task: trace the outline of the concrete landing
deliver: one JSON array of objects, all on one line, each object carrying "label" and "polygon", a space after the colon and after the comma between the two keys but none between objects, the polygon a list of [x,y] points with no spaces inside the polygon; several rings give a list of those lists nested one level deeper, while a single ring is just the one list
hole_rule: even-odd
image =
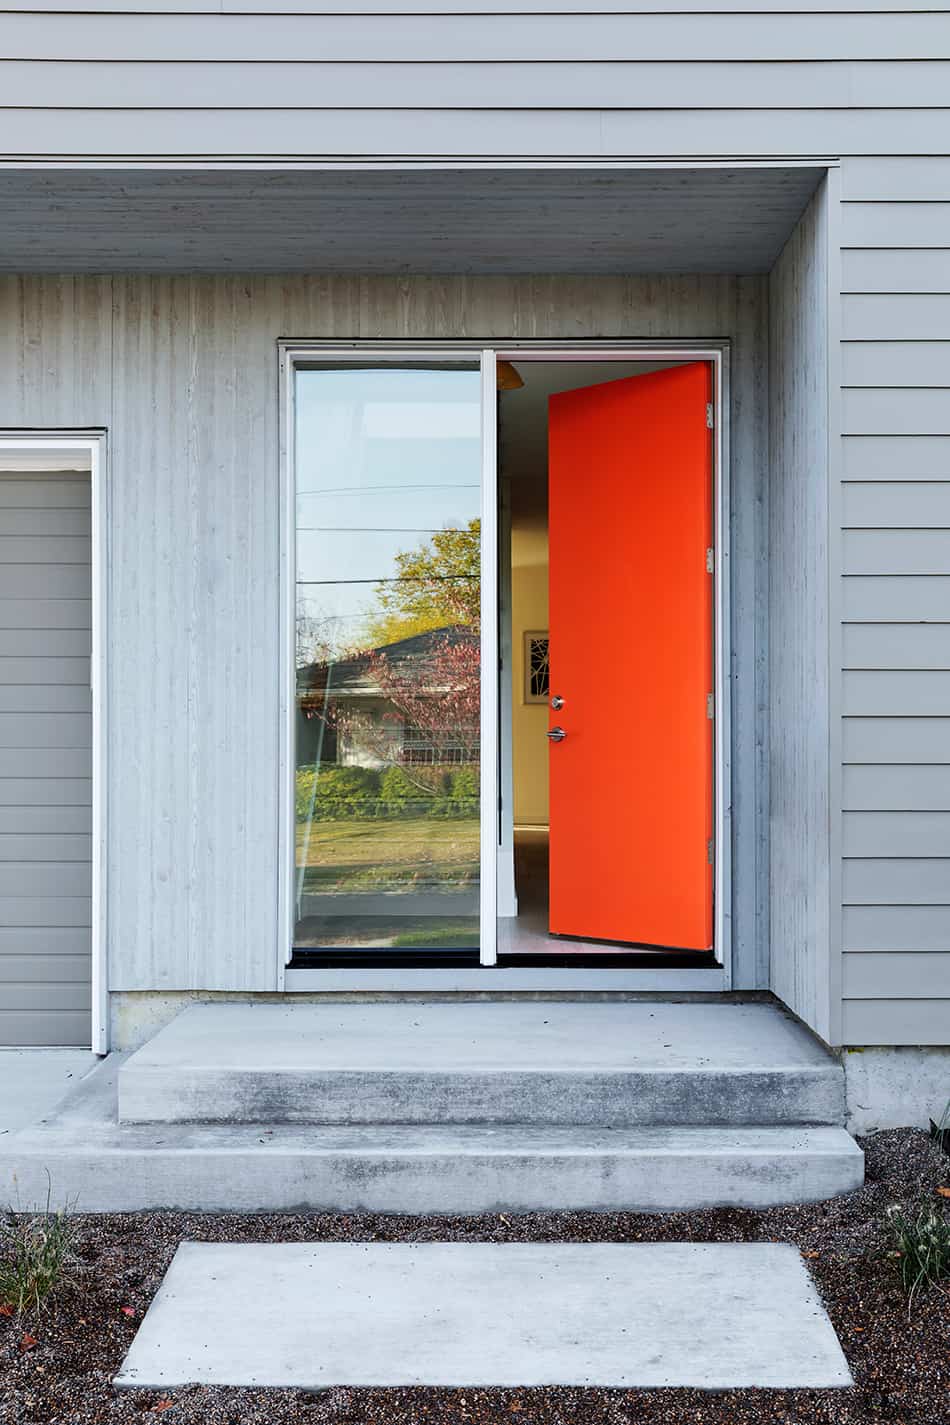
[{"label": "concrete landing", "polygon": [[90,1051],[79,1049],[44,1048],[0,1049],[0,1136],[14,1132],[39,1119],[52,1110],[98,1062],[97,1056]]},{"label": "concrete landing", "polygon": [[290,1211],[299,1209],[409,1213],[572,1210],[656,1212],[730,1204],[752,1207],[823,1199],[858,1188],[863,1180],[863,1154],[841,1126],[631,1127],[504,1125],[267,1125],[121,1124],[116,1117],[116,1082],[123,1056],[113,1055],[89,1075],[65,1103],[44,1121],[0,1141],[0,1202],[17,1200],[25,1207],[45,1204],[49,1172],[54,1203],[75,1199],[79,1211],[106,1212],[168,1207],[199,1211]]},{"label": "concrete landing", "polygon": [[815,1388],[849,1386],[852,1381],[838,1341],[797,1250],[782,1244],[188,1244],[182,1244],[115,1380],[119,1387],[167,1389],[192,1383],[253,1387],[402,1386],[562,1386],[742,1388]]},{"label": "concrete landing", "polygon": [[800,1026],[775,1005],[758,1003],[574,1002],[193,1005],[128,1059],[120,1074],[119,1115],[124,1122],[392,1124],[485,1123],[584,1126],[841,1124],[845,1113],[842,1067]]}]

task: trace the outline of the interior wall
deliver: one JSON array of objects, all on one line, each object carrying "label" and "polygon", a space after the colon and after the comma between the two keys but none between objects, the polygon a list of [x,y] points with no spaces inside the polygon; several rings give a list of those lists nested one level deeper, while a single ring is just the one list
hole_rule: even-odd
[{"label": "interior wall", "polygon": [[379,277],[226,275],[18,276],[0,278],[0,409],[11,428],[95,427],[107,430],[110,625],[106,632],[109,665],[108,924],[110,985],[115,990],[270,990],[277,984],[279,650],[280,646],[278,338],[423,339],[473,334],[501,344],[517,339],[727,339],[731,347],[733,734],[733,942],[736,986],[753,989],[767,985],[767,807],[760,710],[766,696],[763,483],[766,467],[767,279],[755,276],[541,277]]},{"label": "interior wall", "polygon": [[829,812],[830,729],[829,640],[828,299],[828,205],[825,185],[813,197],[770,276],[770,467],[769,498],[770,660],[768,725],[770,809],[771,988],[794,1012],[826,1039],[831,1038],[831,937]]},{"label": "interior wall", "polygon": [[[548,630],[548,543],[546,523],[546,480],[540,492],[531,490],[532,502],[526,509],[525,490],[518,485],[515,489],[512,510],[512,593],[513,687],[512,710],[514,819],[516,824],[547,826],[549,814],[548,764],[549,746],[547,738],[548,704],[525,701],[525,633]],[[539,493],[545,498],[542,508],[538,511]]]}]

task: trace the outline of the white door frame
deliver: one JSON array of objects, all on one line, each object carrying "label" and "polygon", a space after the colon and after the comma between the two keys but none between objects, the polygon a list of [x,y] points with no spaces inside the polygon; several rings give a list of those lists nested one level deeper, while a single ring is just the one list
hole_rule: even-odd
[{"label": "white door frame", "polygon": [[81,458],[78,469],[89,469],[91,498],[91,649],[90,668],[92,743],[91,947],[92,1051],[101,1055],[109,1050],[107,915],[107,846],[108,664],[107,660],[108,596],[108,513],[106,432],[102,431],[74,431],[57,428],[0,431],[0,459],[22,452],[28,459],[27,470],[59,469],[63,453],[74,453]]},{"label": "white door frame", "polygon": [[[724,414],[729,408],[729,343],[677,341],[470,341],[332,341],[287,339],[278,342],[280,401],[280,498],[281,656],[279,882],[277,917],[277,990],[492,990],[721,991],[731,989],[731,739],[729,669],[729,433]],[[715,716],[715,965],[708,968],[611,968],[609,955],[600,968],[550,969],[497,966],[498,692],[498,629],[496,360],[576,361],[710,361],[714,373]],[[480,965],[476,968],[292,969],[294,870],[295,543],[296,517],[294,458],[294,372],[296,365],[316,361],[464,360],[480,361],[482,386],[481,593],[482,630],[481,767]]]}]

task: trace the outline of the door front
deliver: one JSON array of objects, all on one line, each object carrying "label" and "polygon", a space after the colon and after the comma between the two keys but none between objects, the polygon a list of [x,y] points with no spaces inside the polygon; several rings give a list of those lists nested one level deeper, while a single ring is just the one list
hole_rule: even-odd
[{"label": "door front", "polygon": [[710,364],[693,363],[556,394],[549,399],[550,819],[550,931],[553,935],[679,949],[713,949],[713,489],[712,438],[707,413],[713,398]]}]

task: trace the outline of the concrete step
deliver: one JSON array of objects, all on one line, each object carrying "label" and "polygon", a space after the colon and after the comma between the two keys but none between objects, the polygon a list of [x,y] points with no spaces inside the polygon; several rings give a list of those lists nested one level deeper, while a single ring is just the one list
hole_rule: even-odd
[{"label": "concrete step", "polygon": [[122,1056],[109,1056],[48,1119],[0,1140],[0,1201],[42,1206],[50,1182],[54,1205],[73,1200],[78,1211],[103,1212],[169,1208],[197,1211],[290,1211],[298,1209],[440,1214],[497,1211],[571,1210],[656,1212],[729,1204],[753,1207],[823,1199],[858,1188],[863,1180],[863,1155],[849,1134],[837,1127],[626,1127],[491,1125],[350,1126],[123,1124],[116,1119],[116,1084]]},{"label": "concrete step", "polygon": [[810,1034],[775,1005],[762,1003],[572,1002],[521,1002],[199,1005],[188,1008],[128,1060],[119,1077],[119,1117],[126,1123],[413,1124],[516,1124],[626,1128],[652,1126],[839,1124],[844,1122],[844,1082],[841,1067]]}]

